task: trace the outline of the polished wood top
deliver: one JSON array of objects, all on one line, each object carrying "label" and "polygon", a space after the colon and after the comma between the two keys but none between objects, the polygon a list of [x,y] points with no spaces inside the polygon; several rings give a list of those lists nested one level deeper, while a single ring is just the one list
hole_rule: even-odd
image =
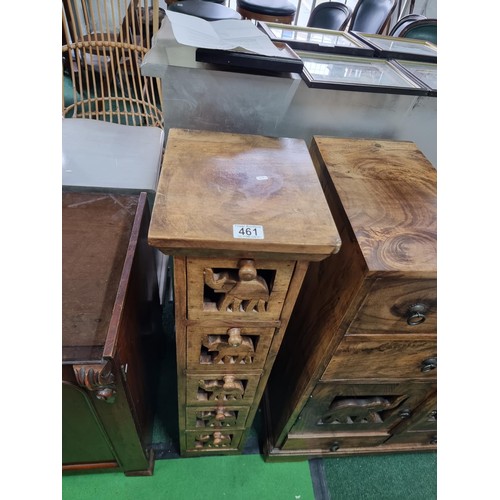
[{"label": "polished wood top", "polygon": [[323,182],[332,182],[336,193],[341,202],[370,272],[385,271],[399,271],[424,275],[433,275],[436,271],[437,223],[437,172],[413,142],[370,139],[349,139],[314,136],[310,149]]},{"label": "polished wood top", "polygon": [[[340,248],[340,239],[324,196],[305,142],[297,139],[178,129],[170,129],[156,196],[149,233],[149,243],[167,253],[197,254],[215,251],[221,255],[237,254],[252,257],[256,255],[278,258],[293,258],[319,261]],[[248,230],[234,225],[258,226]]]}]

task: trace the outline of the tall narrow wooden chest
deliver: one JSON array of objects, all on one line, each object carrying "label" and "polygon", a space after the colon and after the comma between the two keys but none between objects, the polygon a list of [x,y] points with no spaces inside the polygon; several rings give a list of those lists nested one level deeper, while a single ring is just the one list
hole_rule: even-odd
[{"label": "tall narrow wooden chest", "polygon": [[416,450],[432,450],[436,448],[437,301],[436,296],[436,171],[412,142],[314,137],[310,151],[342,240],[341,252],[320,262],[311,263],[285,338],[266,390],[264,415],[267,431],[266,455],[268,460],[295,457],[311,457]]},{"label": "tall narrow wooden chest", "polygon": [[170,129],[149,232],[149,243],[174,257],[174,287],[180,441],[181,456],[240,453],[256,412],[272,366],[279,349],[309,261],[319,261],[339,249],[340,240],[306,146],[303,140],[190,130]]}]

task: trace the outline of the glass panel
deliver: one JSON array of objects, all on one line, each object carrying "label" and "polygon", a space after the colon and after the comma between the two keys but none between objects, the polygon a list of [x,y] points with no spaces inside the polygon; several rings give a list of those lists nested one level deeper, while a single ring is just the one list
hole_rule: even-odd
[{"label": "glass panel", "polygon": [[437,64],[427,63],[414,62],[398,60],[397,62],[426,85],[432,89],[437,91]]},{"label": "glass panel", "polygon": [[326,33],[317,31],[301,30],[290,28],[281,28],[270,26],[272,33],[281,40],[286,41],[296,41],[316,44],[320,45],[337,46],[341,46],[354,48],[358,48],[360,45],[355,43],[342,33],[333,31]]},{"label": "glass panel", "polygon": [[388,38],[369,36],[364,35],[365,38],[384,51],[390,51],[433,56],[437,56],[437,48],[428,42],[409,40],[387,37]]},{"label": "glass panel", "polygon": [[419,88],[419,86],[400,74],[391,66],[386,61],[366,59],[342,57],[328,59],[324,59],[313,57],[301,56],[305,67],[315,81],[319,81],[346,84],[366,85],[392,87]]}]

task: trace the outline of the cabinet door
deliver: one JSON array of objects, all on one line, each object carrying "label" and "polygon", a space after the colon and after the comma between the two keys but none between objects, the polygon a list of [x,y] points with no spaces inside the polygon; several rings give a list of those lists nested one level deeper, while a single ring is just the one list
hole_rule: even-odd
[{"label": "cabinet door", "polygon": [[389,432],[391,428],[409,416],[435,389],[435,384],[426,384],[413,382],[395,383],[349,383],[343,382],[337,382],[319,383],[316,387],[291,430],[290,435],[308,432],[317,434],[322,433],[351,432]]},{"label": "cabinet door", "polygon": [[62,456],[63,466],[93,463],[108,463],[108,466],[114,467],[118,466],[107,436],[94,409],[92,402],[84,390],[70,383],[62,382]]}]

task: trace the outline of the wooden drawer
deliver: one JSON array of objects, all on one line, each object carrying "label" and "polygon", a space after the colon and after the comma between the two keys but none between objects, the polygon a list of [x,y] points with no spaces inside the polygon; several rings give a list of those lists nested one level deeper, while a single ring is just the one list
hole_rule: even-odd
[{"label": "wooden drawer", "polygon": [[435,379],[437,375],[437,342],[422,340],[407,341],[385,340],[360,340],[356,337],[352,336],[344,339],[339,345],[320,380],[375,378],[373,379],[390,378],[412,378]]},{"label": "wooden drawer", "polygon": [[275,261],[244,259],[209,259],[187,258],[187,267],[188,318],[200,320],[233,320],[256,321],[279,320],[295,265],[294,261]]},{"label": "wooden drawer", "polygon": [[409,279],[376,279],[373,284],[348,329],[347,334],[388,332],[395,333],[437,333],[437,296],[436,281],[432,279],[413,280]]},{"label": "wooden drawer", "polygon": [[318,383],[292,428],[290,434],[310,432],[317,434],[322,433],[351,432],[387,432],[396,425],[409,417],[436,389],[436,383],[417,383],[413,382],[395,383],[349,383],[337,381],[337,382]]},{"label": "wooden drawer", "polygon": [[213,405],[210,407],[186,407],[186,428],[189,430],[220,430],[224,431],[236,429],[244,429],[249,411],[249,407],[241,406],[232,406],[227,408],[222,405],[218,406]]},{"label": "wooden drawer", "polygon": [[331,434],[327,436],[314,434],[299,434],[289,435],[282,448],[284,450],[300,450],[332,452],[343,451],[356,448],[377,446],[385,442],[388,438],[390,434],[384,433],[370,432],[372,433],[339,433]]},{"label": "wooden drawer", "polygon": [[229,431],[215,430],[203,430],[199,431],[185,431],[186,451],[204,452],[203,451],[212,453],[218,451],[222,453],[232,450],[237,450],[242,437],[243,431],[239,430]]},{"label": "wooden drawer", "polygon": [[398,435],[392,436],[387,442],[388,445],[404,444],[407,445],[422,445],[437,446],[437,429],[432,431],[408,432]]},{"label": "wooden drawer", "polygon": [[210,373],[201,373],[199,374],[188,374],[187,379],[186,398],[187,404],[193,405],[214,406],[215,404],[222,403],[226,406],[238,406],[242,404],[251,404],[255,395],[256,390],[261,374],[232,374],[232,373],[217,375]]},{"label": "wooden drawer", "polygon": [[275,330],[274,328],[230,327],[225,326],[213,327],[189,326],[187,330],[187,362],[188,370],[193,371],[199,370],[204,371],[215,371],[219,373],[232,372],[253,369],[263,369]]}]

